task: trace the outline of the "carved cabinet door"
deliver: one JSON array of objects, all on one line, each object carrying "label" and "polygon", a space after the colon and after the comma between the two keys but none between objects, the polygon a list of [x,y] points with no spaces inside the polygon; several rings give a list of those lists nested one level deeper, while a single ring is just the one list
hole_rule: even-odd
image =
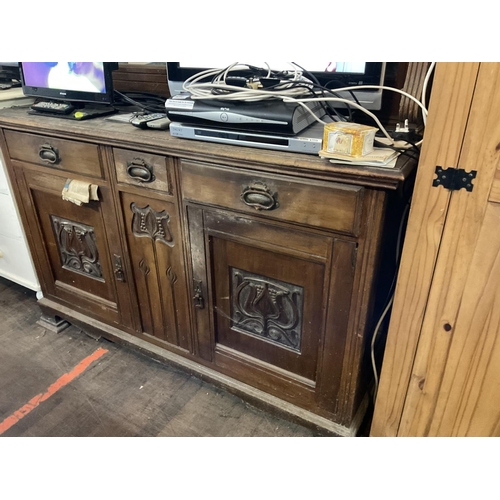
[{"label": "carved cabinet door", "polygon": [[182,249],[183,248],[177,207],[173,202],[120,192],[123,215],[126,229],[126,234],[135,281],[142,328],[141,331],[147,341],[156,340],[167,343],[171,346],[177,346],[185,350],[191,350],[191,339],[188,313],[186,281]]},{"label": "carved cabinet door", "polygon": [[197,324],[197,353],[232,377],[308,409],[331,414],[342,412],[342,373],[354,274],[355,243],[338,239],[326,234],[269,222],[262,219],[191,205],[187,209],[192,253],[194,310]]},{"label": "carved cabinet door", "polygon": [[17,172],[18,183],[25,185],[20,189],[27,215],[30,233],[29,237],[41,282],[44,296],[64,304],[109,324],[118,324],[130,328],[132,324],[130,294],[128,280],[123,267],[123,257],[110,189],[106,184],[95,179],[91,181],[97,183],[99,200],[80,206],[62,199],[61,193],[66,181],[65,177],[27,169]]}]

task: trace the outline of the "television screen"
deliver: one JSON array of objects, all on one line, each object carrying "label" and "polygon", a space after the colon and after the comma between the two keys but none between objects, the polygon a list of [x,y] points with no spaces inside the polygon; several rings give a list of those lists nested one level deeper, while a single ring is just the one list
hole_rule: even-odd
[{"label": "television screen", "polygon": [[[348,73],[354,73],[365,74],[366,62],[320,62],[311,60],[306,63],[297,63],[298,65],[311,72]],[[182,68],[204,68],[206,67],[221,68],[227,67],[229,63],[220,61],[218,63],[214,60],[209,62],[200,60],[196,62],[192,60],[188,62],[179,62],[179,66]],[[268,66],[273,70],[278,71],[290,71],[294,69],[293,65],[289,63],[279,62],[269,62],[265,63],[261,62],[250,62],[249,64],[258,67],[264,68]]]},{"label": "television screen", "polygon": [[114,63],[94,62],[20,62],[23,90],[26,95],[49,99],[103,103],[108,104],[112,102],[113,94],[113,89],[111,71],[115,68]]}]

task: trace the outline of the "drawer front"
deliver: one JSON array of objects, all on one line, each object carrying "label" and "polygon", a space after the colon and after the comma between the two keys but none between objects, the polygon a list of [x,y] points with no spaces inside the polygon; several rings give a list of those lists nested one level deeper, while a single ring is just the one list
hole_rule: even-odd
[{"label": "drawer front", "polygon": [[78,173],[84,175],[101,178],[103,177],[98,146],[94,144],[82,143],[76,141],[47,137],[39,135],[10,131],[6,130],[5,135],[10,157],[12,159],[50,167],[59,170]]},{"label": "drawer front", "polygon": [[170,160],[164,157],[147,153],[114,148],[113,153],[115,162],[117,181],[124,184],[139,186],[150,189],[161,191],[168,194],[172,194],[172,185],[170,175],[171,166]]},{"label": "drawer front", "polygon": [[364,188],[320,181],[301,180],[258,172],[251,172],[183,160],[181,163],[182,189],[184,199],[211,205],[223,207],[254,214],[257,212],[268,217],[336,231],[357,236],[359,231],[363,199]]}]

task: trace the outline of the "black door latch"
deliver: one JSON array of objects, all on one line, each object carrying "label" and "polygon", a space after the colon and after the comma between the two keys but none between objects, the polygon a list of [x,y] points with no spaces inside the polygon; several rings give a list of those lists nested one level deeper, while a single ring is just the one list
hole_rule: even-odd
[{"label": "black door latch", "polygon": [[452,167],[445,169],[438,165],[435,170],[437,177],[433,182],[433,187],[443,186],[443,188],[451,190],[459,190],[463,188],[470,192],[473,188],[472,180],[476,177],[478,171],[472,170],[468,173],[463,169],[457,169]]}]

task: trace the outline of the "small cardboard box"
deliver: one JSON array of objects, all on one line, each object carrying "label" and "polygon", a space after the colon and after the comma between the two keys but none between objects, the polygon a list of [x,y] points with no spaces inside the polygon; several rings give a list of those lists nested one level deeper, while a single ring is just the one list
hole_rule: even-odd
[{"label": "small cardboard box", "polygon": [[378,129],[374,127],[353,123],[340,122],[338,123],[329,123],[324,126],[324,131],[322,149],[327,152],[332,153],[337,153],[355,158],[363,156],[372,152],[375,135]]}]

